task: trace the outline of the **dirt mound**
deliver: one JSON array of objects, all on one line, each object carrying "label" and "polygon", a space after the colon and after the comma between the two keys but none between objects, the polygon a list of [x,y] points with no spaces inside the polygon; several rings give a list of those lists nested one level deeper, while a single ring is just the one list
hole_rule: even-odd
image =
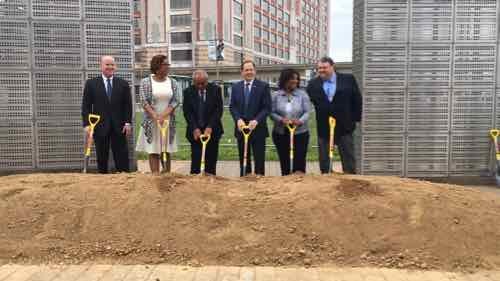
[{"label": "dirt mound", "polygon": [[300,176],[234,179],[174,175],[154,176],[138,174],[124,174],[107,176],[74,174],[34,174],[1,177],[0,191],[0,262],[35,263],[76,263],[89,262],[122,263],[161,263],[199,265],[303,265],[375,266],[422,269],[467,270],[500,268],[500,197],[455,186],[390,177],[332,176]]}]

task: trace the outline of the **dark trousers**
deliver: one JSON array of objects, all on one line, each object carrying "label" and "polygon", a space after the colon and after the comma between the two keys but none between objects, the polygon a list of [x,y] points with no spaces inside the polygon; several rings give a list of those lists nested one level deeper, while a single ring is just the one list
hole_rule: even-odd
[{"label": "dark trousers", "polygon": [[[290,175],[290,135],[288,129],[285,134],[279,134],[275,132],[272,133],[273,142],[275,144],[280,161],[281,173],[283,175]],[[309,135],[308,131],[303,133],[297,134],[294,137],[294,149],[293,168],[292,172],[299,172],[306,173],[306,159],[307,149],[309,141]]]},{"label": "dark trousers", "polygon": [[[205,155],[205,173],[209,174],[216,175],[216,165],[218,157],[218,152],[220,137],[215,137],[210,139],[206,146]],[[202,145],[200,141],[196,141],[190,140],[191,146],[191,167],[190,174],[198,174],[202,171],[200,169],[202,153]]]},{"label": "dark trousers", "polygon": [[[337,146],[341,161],[343,172],[349,174],[354,174],[356,173],[355,169],[356,165],[355,161],[354,148],[353,138],[351,134],[346,134],[348,135],[341,136],[336,144]],[[318,136],[319,162],[321,174],[330,173],[329,145],[329,138],[322,138]]]},{"label": "dark trousers", "polygon": [[[250,136],[248,145],[247,156],[247,161],[246,174],[252,174],[251,159],[252,152],[253,152],[254,162],[254,166],[255,174],[260,175],[265,175],[265,145],[266,137],[254,138]],[[240,166],[240,176],[244,176],[243,169],[244,140],[242,136],[241,138],[237,138]]]},{"label": "dark trousers", "polygon": [[112,151],[116,170],[119,172],[129,172],[129,155],[127,139],[125,135],[120,133],[120,134],[115,133],[114,130],[110,130],[107,136],[100,136],[94,135],[94,139],[96,151],[97,163],[99,173],[108,173],[108,166],[109,152],[110,146]]}]

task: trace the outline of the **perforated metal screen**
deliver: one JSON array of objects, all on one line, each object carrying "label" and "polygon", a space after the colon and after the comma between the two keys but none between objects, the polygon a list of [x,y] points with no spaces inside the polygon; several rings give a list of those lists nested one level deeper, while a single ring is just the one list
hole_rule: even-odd
[{"label": "perforated metal screen", "polygon": [[[0,170],[41,169],[80,169],[82,165],[84,138],[81,117],[81,101],[85,79],[99,75],[99,60],[102,55],[114,55],[118,65],[118,76],[127,80],[133,89],[133,42],[131,0],[31,0],[9,0],[0,2]],[[133,156],[134,140],[130,138],[130,155]],[[91,164],[95,168],[95,152],[92,153]],[[131,156],[131,163],[134,168],[136,163]]]},{"label": "perforated metal screen", "polygon": [[498,67],[498,25],[500,4],[494,0],[354,0],[353,71],[362,89],[364,105],[362,127],[358,145],[360,149],[360,171],[365,174],[379,174],[417,177],[470,176],[487,176],[492,174],[493,169],[492,145],[487,132],[492,128],[500,126],[500,89]]}]

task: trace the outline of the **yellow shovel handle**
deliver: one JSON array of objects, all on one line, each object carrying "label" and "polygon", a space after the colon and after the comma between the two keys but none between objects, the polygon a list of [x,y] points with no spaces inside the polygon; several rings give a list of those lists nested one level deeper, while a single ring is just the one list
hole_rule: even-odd
[{"label": "yellow shovel handle", "polygon": [[336,123],[336,119],[333,117],[329,117],[330,136],[329,151],[329,157],[332,158],[333,158],[334,148],[334,135]]},{"label": "yellow shovel handle", "polygon": [[211,135],[209,134],[201,134],[199,140],[200,138],[200,142],[204,145],[205,145],[210,141],[211,137]]},{"label": "yellow shovel handle", "polygon": [[336,119],[333,117],[329,117],[329,123],[331,132],[335,127],[336,125]]},{"label": "yellow shovel handle", "polygon": [[88,116],[88,120],[91,127],[92,128],[96,126],[96,125],[100,120],[100,115],[93,114],[89,114]]},{"label": "yellow shovel handle", "polygon": [[88,116],[88,120],[90,128],[89,136],[87,142],[87,146],[85,150],[85,156],[90,156],[91,152],[91,143],[93,134],[95,127],[100,120],[100,115],[93,114],[89,114]]},{"label": "yellow shovel handle", "polygon": [[288,129],[291,135],[293,135],[297,127],[297,126],[291,123],[288,123],[286,126]]},{"label": "yellow shovel handle", "polygon": [[241,131],[243,135],[246,138],[244,139],[248,139],[252,131],[248,125],[244,125],[246,126],[242,126]]},{"label": "yellow shovel handle", "polygon": [[499,136],[500,132],[500,130],[496,129],[492,129],[491,131],[490,129],[490,136],[494,139],[495,139]]}]

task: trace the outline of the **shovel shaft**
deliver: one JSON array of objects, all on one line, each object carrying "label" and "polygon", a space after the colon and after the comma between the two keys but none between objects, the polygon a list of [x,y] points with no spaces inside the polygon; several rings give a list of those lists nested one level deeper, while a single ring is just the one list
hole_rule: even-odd
[{"label": "shovel shaft", "polygon": [[206,149],[207,145],[211,138],[211,135],[209,134],[202,134],[199,139],[202,145],[202,153],[200,167],[200,171],[203,175],[205,172],[205,159]]},{"label": "shovel shaft", "polygon": [[330,173],[333,172],[333,167],[334,147],[334,135],[336,123],[336,119],[333,117],[329,117],[329,133],[330,131],[329,138],[329,156],[330,164],[329,171]]},{"label": "shovel shaft", "polygon": [[87,173],[89,164],[89,160],[91,153],[91,149],[93,142],[93,136],[94,130],[97,124],[100,120],[100,116],[95,114],[89,114],[88,116],[88,120],[90,129],[86,137],[84,152],[84,162],[83,173]]},{"label": "shovel shaft", "polygon": [[248,145],[248,141],[251,133],[252,132],[249,126],[247,125],[246,125],[241,128],[241,132],[243,136],[244,140],[243,162],[243,174],[245,177],[246,173],[247,163]]},{"label": "shovel shaft", "polygon": [[248,144],[248,139],[247,135],[244,135],[244,143],[243,160],[243,175],[246,175],[247,162]]}]

